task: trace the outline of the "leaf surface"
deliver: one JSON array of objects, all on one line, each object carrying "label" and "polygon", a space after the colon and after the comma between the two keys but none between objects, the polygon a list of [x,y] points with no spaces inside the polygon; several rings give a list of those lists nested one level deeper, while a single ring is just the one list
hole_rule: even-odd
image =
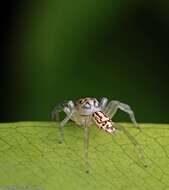
[{"label": "leaf surface", "polygon": [[137,149],[127,136],[121,130],[112,136],[107,134],[93,126],[90,127],[90,139],[89,152],[90,172],[85,174],[84,155],[84,145],[83,140],[84,132],[82,127],[78,127],[72,123],[67,124],[64,129],[65,139],[65,143],[59,144],[58,123],[50,122],[20,122],[16,123],[12,123],[0,124],[0,189],[5,190],[14,189],[18,190],[22,189],[27,190],[52,190],[59,189],[70,190],[83,189],[88,190],[99,189],[106,190],[110,189],[123,190],[144,190],[148,189],[159,190],[169,190],[169,125],[161,124],[140,124],[141,131],[132,127],[131,124],[122,124],[125,128],[140,145],[143,151],[144,157],[147,167],[143,167],[143,157],[140,157]]}]

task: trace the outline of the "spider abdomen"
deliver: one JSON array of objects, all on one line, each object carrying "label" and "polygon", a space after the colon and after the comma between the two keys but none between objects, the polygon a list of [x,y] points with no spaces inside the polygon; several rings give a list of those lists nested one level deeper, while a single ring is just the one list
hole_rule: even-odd
[{"label": "spider abdomen", "polygon": [[113,133],[114,133],[116,129],[113,127],[113,123],[110,118],[101,111],[97,111],[99,112],[94,112],[92,116],[92,117],[98,128],[102,129],[107,132],[112,134]]}]

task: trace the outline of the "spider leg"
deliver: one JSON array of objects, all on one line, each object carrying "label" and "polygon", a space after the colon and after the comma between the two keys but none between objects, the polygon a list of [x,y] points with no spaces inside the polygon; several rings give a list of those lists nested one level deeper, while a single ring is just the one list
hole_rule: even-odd
[{"label": "spider leg", "polygon": [[144,152],[141,146],[138,142],[129,132],[126,128],[121,125],[117,124],[115,124],[115,127],[120,130],[124,132],[124,133],[128,138],[134,146],[136,148],[137,152],[137,154],[139,158],[142,162],[142,164],[145,166],[143,167],[147,167],[148,166],[145,159],[144,154]]},{"label": "spider leg", "polygon": [[52,120],[59,121],[60,121],[59,113],[63,111],[66,106],[68,102],[69,101],[65,101],[61,102],[57,104],[56,105],[53,110],[52,113]]},{"label": "spider leg", "polygon": [[59,119],[59,112],[64,111],[66,114],[66,116],[63,121],[62,120],[59,125],[60,141],[58,142],[62,143],[64,140],[64,125],[71,119],[72,115],[73,114],[75,109],[74,108],[74,103],[71,101],[67,101],[69,102],[64,102],[56,105],[53,111],[52,112],[52,119],[58,121]]},{"label": "spider leg", "polygon": [[122,103],[118,101],[110,101],[108,105],[104,108],[106,109],[103,109],[104,113],[110,117],[110,118],[114,118],[113,117],[117,111],[119,109],[123,111],[128,114],[129,114],[130,118],[133,123],[135,127],[139,128],[138,123],[137,123],[135,118],[134,113],[130,107],[129,105]]},{"label": "spider leg", "polygon": [[101,109],[105,109],[106,105],[107,105],[108,99],[106,97],[102,97],[104,98],[101,98],[99,105],[101,108]]},{"label": "spider leg", "polygon": [[89,173],[89,164],[88,155],[89,141],[89,127],[88,122],[90,118],[88,118],[85,120],[84,131],[84,157],[85,161],[86,173]]}]

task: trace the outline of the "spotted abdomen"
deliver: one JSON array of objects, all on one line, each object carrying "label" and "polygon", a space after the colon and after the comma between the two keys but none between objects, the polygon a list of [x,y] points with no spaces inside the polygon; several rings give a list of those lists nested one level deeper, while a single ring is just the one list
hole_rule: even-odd
[{"label": "spotted abdomen", "polygon": [[94,122],[95,122],[98,128],[102,129],[107,132],[112,134],[113,133],[114,133],[116,129],[113,127],[113,123],[110,118],[103,113],[104,112],[99,111],[98,112],[94,112],[93,114],[93,118],[92,116]]}]

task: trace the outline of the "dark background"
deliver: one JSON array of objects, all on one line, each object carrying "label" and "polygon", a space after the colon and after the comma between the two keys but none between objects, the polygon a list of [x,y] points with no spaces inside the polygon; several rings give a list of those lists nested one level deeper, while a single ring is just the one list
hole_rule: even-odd
[{"label": "dark background", "polygon": [[[103,1],[99,0],[96,2],[92,0],[80,1],[51,1],[18,1],[6,1],[1,6],[1,54],[0,77],[1,96],[0,122],[27,120],[50,120],[50,113],[54,105],[58,102],[65,99],[75,99],[81,97],[90,96],[98,98],[104,96],[124,102],[128,103],[134,109],[138,122],[146,122],[169,123],[168,111],[169,107],[169,62],[169,3],[166,1],[133,1],[119,0],[111,1],[107,0]],[[130,121],[125,114],[117,114],[115,120]]]}]

